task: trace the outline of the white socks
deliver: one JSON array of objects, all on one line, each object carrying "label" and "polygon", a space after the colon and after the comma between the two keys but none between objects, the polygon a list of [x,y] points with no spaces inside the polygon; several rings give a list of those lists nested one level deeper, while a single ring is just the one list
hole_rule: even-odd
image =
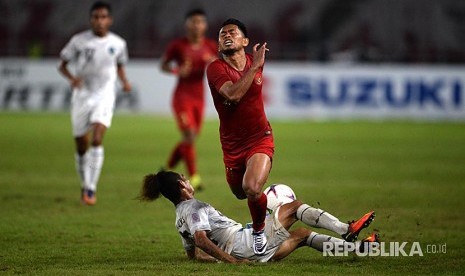
[{"label": "white socks", "polygon": [[87,187],[88,179],[86,179],[86,171],[88,158],[87,152],[83,155],[82,156],[77,153],[75,153],[75,164],[76,170],[80,178],[81,182],[81,188],[84,189]]},{"label": "white socks", "polygon": [[81,188],[95,192],[96,191],[99,178],[103,164],[104,158],[104,151],[103,146],[97,146],[95,147],[91,147],[85,154],[81,156],[76,153],[75,156],[75,161],[76,169],[81,180]]},{"label": "white socks", "polygon": [[306,244],[311,247],[321,252],[323,252],[324,247],[323,243],[325,242],[329,242],[334,244],[335,245],[329,248],[338,248],[343,247],[344,243],[349,243],[344,240],[326,235],[317,233],[316,232],[312,232],[308,238]]},{"label": "white socks", "polygon": [[98,146],[94,147],[91,147],[89,151],[88,164],[87,169],[88,167],[88,170],[89,180],[87,189],[95,192],[97,188],[97,185],[103,164],[104,158],[104,151],[103,146]]},{"label": "white socks", "polygon": [[315,227],[322,228],[332,231],[340,235],[347,233],[349,225],[345,223],[343,223],[338,219],[332,215],[320,209],[314,208],[306,204],[302,204],[298,209],[296,213],[296,217],[304,223],[309,226]]}]

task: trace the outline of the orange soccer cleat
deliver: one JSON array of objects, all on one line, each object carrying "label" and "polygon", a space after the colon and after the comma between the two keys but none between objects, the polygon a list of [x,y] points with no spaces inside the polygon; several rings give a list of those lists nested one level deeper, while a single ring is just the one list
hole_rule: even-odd
[{"label": "orange soccer cleat", "polygon": [[91,206],[96,204],[96,196],[95,192],[94,192],[90,190],[86,190],[83,195],[82,200],[85,205],[91,205]]},{"label": "orange soccer cleat", "polygon": [[357,238],[361,230],[369,226],[372,221],[373,221],[375,216],[375,212],[371,211],[360,218],[359,220],[350,222],[349,224],[349,228],[347,233],[342,235],[342,238],[349,242],[354,242]]},{"label": "orange soccer cleat", "polygon": [[360,252],[366,252],[367,250],[370,251],[370,247],[372,250],[373,246],[379,246],[380,241],[378,232],[373,232],[364,239],[361,241],[359,249]]},{"label": "orange soccer cleat", "polygon": [[379,243],[380,241],[379,237],[379,233],[378,232],[374,232],[370,234],[367,237],[362,240],[362,242]]}]

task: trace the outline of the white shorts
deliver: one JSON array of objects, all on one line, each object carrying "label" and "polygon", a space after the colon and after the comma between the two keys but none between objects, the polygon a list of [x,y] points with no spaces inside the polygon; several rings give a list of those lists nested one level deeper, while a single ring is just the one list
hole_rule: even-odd
[{"label": "white shorts", "polygon": [[233,256],[240,259],[246,259],[253,260],[261,262],[266,262],[270,260],[274,255],[279,248],[281,244],[285,241],[290,237],[290,233],[281,225],[278,218],[279,208],[277,208],[274,212],[266,217],[265,222],[265,231],[267,239],[267,248],[265,254],[259,256],[254,254],[253,249],[253,238],[252,234],[253,230],[252,228],[246,228],[241,230],[237,232],[233,247],[231,254]]},{"label": "white shorts", "polygon": [[[96,123],[100,123],[109,128],[112,120],[115,101],[114,91],[104,91],[108,93],[103,93],[95,95],[90,94],[83,91],[74,91],[71,103],[71,117],[73,137],[79,137],[84,136],[89,130],[92,124]],[[101,96],[105,94],[105,97]]]}]

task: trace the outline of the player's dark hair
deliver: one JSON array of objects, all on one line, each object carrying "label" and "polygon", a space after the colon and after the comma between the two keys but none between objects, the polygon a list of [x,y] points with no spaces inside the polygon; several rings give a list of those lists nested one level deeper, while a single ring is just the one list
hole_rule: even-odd
[{"label": "player's dark hair", "polygon": [[140,195],[137,199],[144,201],[152,201],[159,198],[160,194],[175,204],[179,203],[181,193],[178,182],[181,180],[181,176],[177,173],[169,171],[161,171],[156,174],[149,174],[144,177]]},{"label": "player's dark hair", "polygon": [[187,19],[193,16],[199,15],[204,16],[206,16],[206,14],[204,10],[199,8],[194,8],[196,9],[192,9],[187,12],[185,16],[185,19]]},{"label": "player's dark hair", "polygon": [[239,28],[246,38],[248,37],[248,35],[247,30],[245,26],[242,22],[238,20],[233,18],[229,18],[220,26],[223,27],[227,25],[235,25]]},{"label": "player's dark hair", "polygon": [[109,14],[111,14],[112,11],[111,6],[110,4],[102,1],[97,1],[92,5],[90,10],[90,14],[92,14],[92,12],[98,9],[104,8],[107,9]]}]

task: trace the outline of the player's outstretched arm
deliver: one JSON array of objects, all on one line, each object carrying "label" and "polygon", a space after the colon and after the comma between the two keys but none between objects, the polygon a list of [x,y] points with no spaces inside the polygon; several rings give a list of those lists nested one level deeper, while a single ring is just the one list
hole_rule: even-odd
[{"label": "player's outstretched arm", "polygon": [[[222,250],[209,239],[205,231],[196,231],[194,235],[194,238],[196,246],[203,250],[204,252],[217,259],[218,260],[230,263],[238,263],[242,261],[240,260],[239,260],[230,255]],[[197,259],[197,254],[196,257]]]},{"label": "player's outstretched arm", "polygon": [[196,247],[191,250],[186,251],[187,255],[189,259],[196,260],[202,262],[217,262],[219,261],[215,258],[209,255],[199,248],[197,247]]}]

